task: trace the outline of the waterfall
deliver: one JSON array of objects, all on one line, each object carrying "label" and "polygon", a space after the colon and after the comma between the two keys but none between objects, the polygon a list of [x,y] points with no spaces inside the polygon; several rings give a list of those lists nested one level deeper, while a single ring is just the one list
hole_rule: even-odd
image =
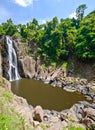
[{"label": "waterfall", "polygon": [[9,77],[9,80],[12,81],[20,79],[20,76],[18,72],[17,58],[17,56],[15,50],[13,46],[13,41],[9,38],[11,37],[6,36],[6,41],[8,48],[8,53],[9,67],[8,73]]}]

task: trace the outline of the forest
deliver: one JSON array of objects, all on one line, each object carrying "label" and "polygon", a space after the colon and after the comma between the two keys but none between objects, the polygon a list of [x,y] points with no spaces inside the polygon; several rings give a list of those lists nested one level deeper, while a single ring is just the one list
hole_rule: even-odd
[{"label": "forest", "polygon": [[[35,57],[40,56],[40,57],[44,62],[48,63],[61,61],[68,60],[69,57],[74,56],[82,60],[87,60],[94,59],[95,57],[95,10],[90,13],[86,16],[84,16],[85,9],[87,8],[85,4],[81,4],[76,10],[76,18],[69,18],[63,19],[63,18],[59,20],[57,19],[59,18],[55,17],[50,21],[48,21],[44,24],[39,24],[37,20],[34,18],[32,21],[25,24],[21,24],[17,25],[13,23],[12,19],[10,19],[0,25],[0,34],[7,35],[11,36],[15,38],[20,38],[22,41],[23,42],[27,43],[29,50],[28,54]],[[33,48],[34,45],[36,49]]]}]

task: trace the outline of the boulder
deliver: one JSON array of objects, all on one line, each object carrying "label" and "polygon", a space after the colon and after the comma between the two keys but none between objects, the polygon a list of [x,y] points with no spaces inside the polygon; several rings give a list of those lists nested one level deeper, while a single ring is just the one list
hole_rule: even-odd
[{"label": "boulder", "polygon": [[41,106],[36,106],[33,113],[33,119],[36,121],[42,122],[43,121],[44,113],[44,112]]},{"label": "boulder", "polygon": [[83,109],[83,115],[82,113],[83,116],[82,121],[86,126],[87,127],[91,129],[93,129],[93,128],[95,124],[95,109],[94,109],[90,107]]},{"label": "boulder", "polygon": [[27,57],[29,56],[25,57],[24,59],[20,59],[19,62],[19,72],[21,76],[21,77],[25,77],[32,78],[34,77],[36,72],[35,71],[35,67],[36,61],[31,57]]}]

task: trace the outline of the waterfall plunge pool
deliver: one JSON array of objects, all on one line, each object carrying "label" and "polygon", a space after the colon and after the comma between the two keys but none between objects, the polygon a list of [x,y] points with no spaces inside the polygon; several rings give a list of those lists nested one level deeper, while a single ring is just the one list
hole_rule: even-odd
[{"label": "waterfall plunge pool", "polygon": [[39,81],[31,79],[22,79],[18,80],[11,82],[11,86],[12,86],[11,88],[13,93],[19,96],[23,97],[27,99],[28,103],[35,107],[37,105],[41,105],[43,109],[47,109],[52,110],[61,111],[65,109],[68,109],[73,105],[79,101],[87,101],[82,94],[81,94],[77,92],[68,92],[64,90],[61,88],[57,87],[53,87],[49,84],[46,84],[41,81]]}]

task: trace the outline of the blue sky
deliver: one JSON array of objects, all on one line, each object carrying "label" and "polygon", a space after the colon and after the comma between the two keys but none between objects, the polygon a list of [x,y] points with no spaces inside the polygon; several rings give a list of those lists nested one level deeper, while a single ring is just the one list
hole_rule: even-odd
[{"label": "blue sky", "polygon": [[1,0],[0,3],[0,23],[5,22],[7,19],[12,18],[13,22],[17,24],[22,23],[22,24],[28,22],[32,21],[33,18],[36,18],[40,23],[51,20],[52,18],[56,16],[60,19],[61,18],[66,18],[71,16],[71,14],[73,14],[78,6],[82,4],[86,4],[88,8],[85,11],[85,15],[89,13],[94,10],[95,10],[95,0]]}]

